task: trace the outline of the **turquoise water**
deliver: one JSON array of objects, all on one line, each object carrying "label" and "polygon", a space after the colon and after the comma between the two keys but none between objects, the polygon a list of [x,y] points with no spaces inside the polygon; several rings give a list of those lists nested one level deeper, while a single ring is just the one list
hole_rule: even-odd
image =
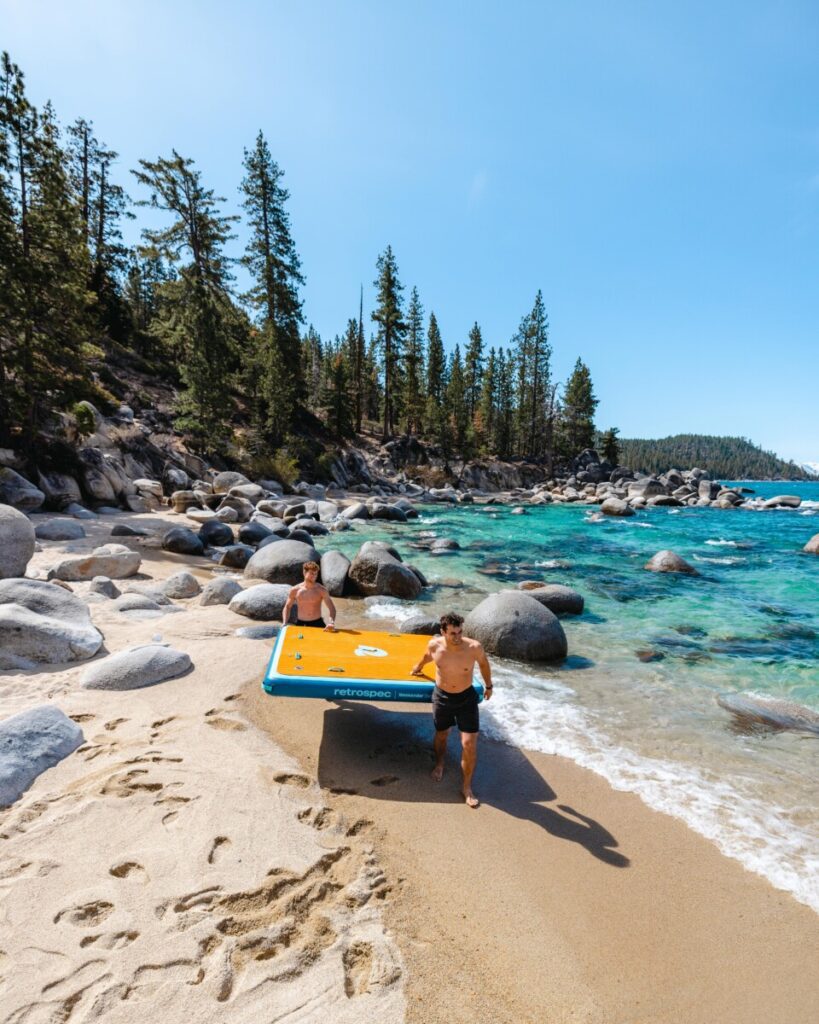
[{"label": "turquoise water", "polygon": [[[500,506],[423,506],[421,518],[405,525],[367,523],[325,539],[351,556],[364,538],[388,539],[427,575],[434,587],[412,606],[372,603],[367,614],[385,624],[418,611],[469,610],[484,594],[533,578],[575,587],[587,599],[584,616],[563,619],[571,655],[562,667],[539,667],[496,660],[497,693],[484,716],[486,729],[495,736],[533,749],[565,755],[605,776],[615,787],[638,793],[651,806],[681,818],[729,854],[819,911],[819,790],[816,779],[819,736],[807,732],[743,731],[715,699],[721,694],[745,693],[793,700],[819,711],[819,557],[800,552],[807,540],[819,530],[819,484],[747,483],[762,497],[794,492],[804,499],[800,510],[648,509],[629,519],[592,520],[596,507],[572,505],[534,507],[521,517]],[[699,577],[648,573],[641,567],[657,550],[672,548],[699,569]],[[425,531],[457,538],[462,550],[439,558],[412,546]]]}]

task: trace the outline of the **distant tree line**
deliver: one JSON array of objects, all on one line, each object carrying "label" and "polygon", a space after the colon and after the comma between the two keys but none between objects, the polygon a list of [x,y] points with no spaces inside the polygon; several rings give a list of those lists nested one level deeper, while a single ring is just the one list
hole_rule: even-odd
[{"label": "distant tree line", "polygon": [[636,471],[659,474],[673,468],[682,469],[698,467],[706,471],[712,478],[725,480],[778,478],[795,480],[808,479],[808,475],[792,461],[786,462],[744,438],[686,434],[680,434],[656,440],[619,439],[620,457],[623,464]]}]

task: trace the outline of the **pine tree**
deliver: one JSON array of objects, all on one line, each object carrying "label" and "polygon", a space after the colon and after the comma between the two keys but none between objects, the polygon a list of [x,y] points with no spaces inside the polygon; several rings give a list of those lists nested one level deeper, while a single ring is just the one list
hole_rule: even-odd
[{"label": "pine tree", "polygon": [[568,457],[573,457],[584,449],[593,446],[595,437],[594,416],[598,401],[595,396],[588,367],[578,358],[573,371],[568,380],[564,390],[562,405],[562,420],[563,452]]},{"label": "pine tree", "polygon": [[401,294],[403,287],[399,282],[397,264],[392,250],[390,245],[377,259],[378,276],[374,283],[377,289],[377,306],[371,317],[378,325],[377,338],[382,358],[383,374],[383,427],[382,436],[385,441],[393,433],[400,413],[401,377],[401,364],[406,327],[401,306]]},{"label": "pine tree", "polygon": [[515,413],[514,401],[516,365],[513,355],[500,349],[497,356],[497,403],[495,415],[495,437],[494,446],[497,456],[502,459],[509,458],[514,449],[515,437],[514,429]]},{"label": "pine tree", "polygon": [[278,447],[294,424],[298,404],[304,397],[299,326],[302,319],[299,286],[303,284],[299,260],[291,234],[286,204],[289,194],[281,183],[283,172],[273,158],[263,134],[259,132],[252,152],[245,149],[243,163],[245,174],[241,188],[251,233],[242,261],[252,275],[253,285],[246,297],[254,314],[258,329],[256,345],[246,356],[247,372],[259,378],[258,428],[272,448]]},{"label": "pine tree", "polygon": [[532,310],[522,320],[515,338],[517,367],[516,428],[518,453],[524,456],[539,457],[545,453],[546,426],[548,397],[551,383],[551,348],[548,338],[548,321],[542,297],[542,293],[538,290]]},{"label": "pine tree", "polygon": [[147,254],[158,254],[176,266],[186,254],[188,261],[178,266],[178,278],[162,286],[162,317],[152,325],[152,333],[163,343],[178,351],[182,360],[181,375],[185,388],[179,400],[180,426],[195,435],[206,450],[213,451],[226,439],[231,408],[229,386],[237,318],[228,291],[230,276],[224,248],[231,235],[230,224],[238,218],[223,216],[219,209],[225,200],[204,187],[193,163],[173,150],[171,158],[158,158],[155,162],[140,160],[141,170],[133,172],[138,182],[149,190],[150,198],[138,203],[173,215],[172,223],[163,230],[143,229]]},{"label": "pine tree", "polygon": [[89,287],[96,296],[96,317],[102,328],[120,341],[126,340],[127,330],[124,303],[119,287],[120,281],[128,266],[128,248],[122,243],[121,219],[134,217],[127,208],[129,201],[124,189],[111,180],[111,167],[119,154],[108,149],[94,137],[92,124],[80,117],[68,130],[69,141],[70,179],[79,204],[90,268]]},{"label": "pine tree", "polygon": [[327,376],[324,385],[322,404],[326,412],[328,427],[336,439],[344,439],[352,436],[354,428],[350,390],[350,380],[348,364],[343,345],[330,356]]},{"label": "pine tree", "polygon": [[355,344],[355,353],[352,359],[355,409],[355,431],[360,434],[362,427],[362,421],[364,409],[366,349],[363,322],[363,284],[360,291],[360,304],[357,334]]},{"label": "pine tree", "polygon": [[603,459],[613,465],[619,465],[620,455],[620,447],[618,439],[619,429],[611,427],[601,435],[599,440],[600,450]]},{"label": "pine tree", "polygon": [[322,391],[322,366],[324,355],[324,347],[321,338],[311,323],[302,342],[302,362],[306,372],[306,400],[308,408],[315,412],[320,408]]},{"label": "pine tree", "polygon": [[448,441],[447,417],[445,407],[445,397],[448,380],[448,369],[442,339],[435,314],[431,311],[429,321],[427,336],[426,385],[427,400],[426,404],[425,425],[428,432],[439,445],[446,446]]},{"label": "pine tree", "polygon": [[84,369],[90,325],[87,314],[90,297],[86,290],[88,268],[80,216],[67,175],[66,158],[60,145],[59,132],[50,104],[39,114],[26,98],[23,74],[4,51],[0,65],[0,160],[3,164],[0,239],[3,250],[3,276],[7,288],[0,300],[0,348],[4,349],[0,369],[0,432],[8,436],[12,422],[22,427],[22,445],[30,450],[46,417],[81,395],[85,387]]},{"label": "pine tree", "polygon": [[469,413],[465,376],[459,345],[456,344],[449,366],[449,377],[445,398],[448,422],[451,432],[453,446],[455,450],[466,458],[470,448],[470,432],[471,423]]},{"label": "pine tree", "polygon": [[497,404],[498,372],[498,365],[495,348],[490,348],[482,381],[481,393],[475,418],[476,443],[483,452],[489,453],[494,445]]},{"label": "pine tree", "polygon": [[416,287],[412,289],[407,315],[407,330],[404,367],[402,403],[407,434],[411,435],[414,429],[419,434],[423,429],[423,415],[425,404],[425,381],[423,319],[423,310]]},{"label": "pine tree", "polygon": [[479,325],[476,321],[469,333],[469,343],[466,350],[464,362],[465,395],[470,422],[474,421],[480,402],[484,370],[483,341]]}]

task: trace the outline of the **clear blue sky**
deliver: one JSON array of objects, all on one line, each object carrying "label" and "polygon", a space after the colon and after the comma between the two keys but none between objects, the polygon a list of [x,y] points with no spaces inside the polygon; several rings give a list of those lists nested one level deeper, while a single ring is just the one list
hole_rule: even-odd
[{"label": "clear blue sky", "polygon": [[426,309],[436,312],[447,348],[464,341],[473,320],[480,322],[487,344],[507,344],[540,287],[549,310],[556,376],[564,380],[579,354],[590,367],[600,401],[598,424],[618,426],[624,436],[661,436],[679,431],[743,435],[796,460],[819,459],[819,8],[815,2],[486,2],[342,0],[304,3],[192,0],[0,0],[0,44],[25,71],[30,95],[37,104],[50,97],[64,123],[80,115],[93,119],[99,136],[121,154],[121,180],[140,158],[168,154],[172,146],[196,160],[207,182],[236,206],[242,153],[261,127],[287,177],[293,230],[306,277],[305,314],[323,336],[334,336],[357,311],[362,281],[368,310],[377,254],[391,243],[407,290],[417,284]]}]

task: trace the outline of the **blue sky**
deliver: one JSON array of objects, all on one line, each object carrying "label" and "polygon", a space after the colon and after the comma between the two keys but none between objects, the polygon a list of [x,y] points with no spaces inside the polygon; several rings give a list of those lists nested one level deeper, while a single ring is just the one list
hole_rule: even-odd
[{"label": "blue sky", "polygon": [[206,182],[237,207],[242,153],[261,127],[286,174],[293,229],[306,277],[305,314],[323,336],[334,336],[357,311],[361,282],[367,310],[378,252],[392,244],[407,292],[416,284],[427,312],[434,309],[449,349],[478,321],[488,344],[507,344],[540,287],[549,310],[556,377],[565,379],[579,354],[589,364],[600,402],[598,424],[618,426],[624,436],[659,436],[679,432],[740,434],[796,460],[819,459],[819,19],[816,3],[704,3],[372,2],[365,0],[288,3],[194,0],[0,0],[0,44],[24,70],[33,101],[53,100],[60,119],[93,118],[98,135],[121,154],[120,178],[138,198],[127,170],[174,147],[197,162]]}]

